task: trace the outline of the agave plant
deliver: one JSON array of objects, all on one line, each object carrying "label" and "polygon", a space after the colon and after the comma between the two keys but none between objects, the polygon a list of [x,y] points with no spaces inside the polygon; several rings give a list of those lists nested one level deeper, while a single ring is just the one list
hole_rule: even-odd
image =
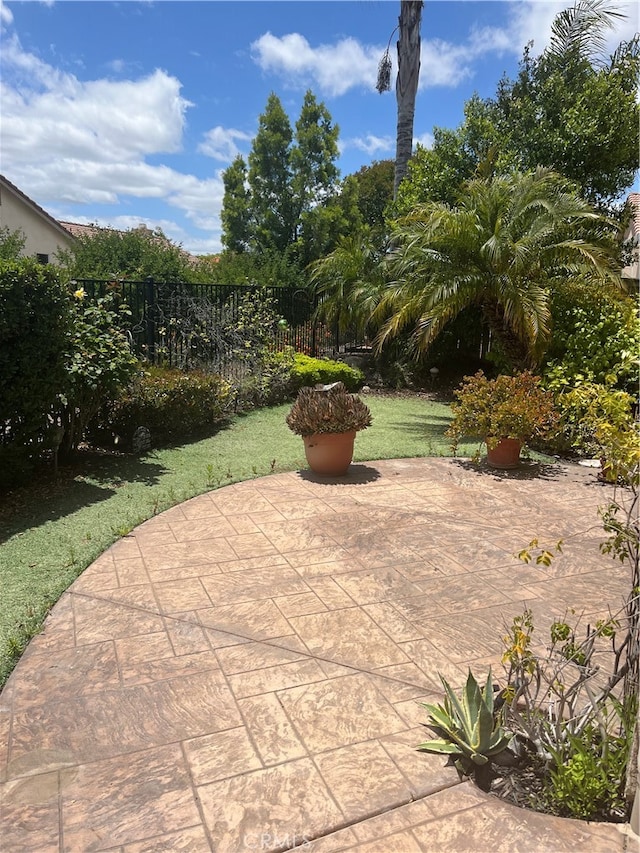
[{"label": "agave plant", "polygon": [[467,773],[472,765],[481,766],[487,764],[490,757],[504,751],[510,740],[510,736],[494,718],[494,695],[490,668],[484,690],[482,690],[470,670],[461,698],[457,697],[445,679],[441,676],[445,692],[444,704],[433,705],[422,703],[429,713],[432,726],[443,735],[442,739],[427,741],[421,744],[417,748],[425,751],[448,754],[459,757],[455,764]]}]

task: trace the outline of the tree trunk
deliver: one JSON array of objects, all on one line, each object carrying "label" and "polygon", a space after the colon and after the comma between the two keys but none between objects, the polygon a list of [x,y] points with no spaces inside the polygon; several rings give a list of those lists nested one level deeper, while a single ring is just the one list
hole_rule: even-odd
[{"label": "tree trunk", "polygon": [[515,370],[520,371],[531,369],[534,365],[527,347],[525,343],[519,339],[505,321],[504,312],[501,305],[486,301],[481,304],[482,311],[494,338],[500,342],[502,353]]},{"label": "tree trunk", "polygon": [[397,122],[396,152],[394,186],[394,200],[397,195],[398,188],[407,171],[408,162],[412,153],[415,104],[420,68],[420,49],[421,45],[420,30],[423,4],[423,0],[401,0],[401,11],[399,21],[399,38],[397,43],[398,63],[398,70],[396,82]]}]

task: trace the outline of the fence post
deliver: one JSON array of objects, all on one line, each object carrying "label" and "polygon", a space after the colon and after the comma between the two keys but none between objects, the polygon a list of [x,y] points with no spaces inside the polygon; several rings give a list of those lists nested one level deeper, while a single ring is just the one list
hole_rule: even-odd
[{"label": "fence post", "polygon": [[156,321],[157,293],[153,276],[148,276],[145,281],[145,307],[146,331],[147,357],[151,363],[155,363],[156,359]]}]

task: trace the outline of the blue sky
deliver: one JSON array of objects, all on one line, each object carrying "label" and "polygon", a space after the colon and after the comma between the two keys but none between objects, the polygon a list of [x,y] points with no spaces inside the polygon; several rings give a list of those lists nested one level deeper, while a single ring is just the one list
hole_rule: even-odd
[{"label": "blue sky", "polygon": [[[270,91],[278,94],[294,126],[307,88],[325,103],[340,131],[340,169],[343,177],[374,161],[394,157],[396,108],[394,92],[379,95],[375,89],[377,64],[397,23],[400,0],[233,2],[4,2],[0,0],[2,50],[0,93],[0,172],[58,219],[128,228],[143,224],[163,231],[194,254],[220,251],[220,213],[223,191],[221,174],[238,152],[247,156]],[[571,3],[530,0],[491,2],[427,2],[423,12],[421,73],[414,128],[415,139],[429,146],[434,126],[455,127],[462,121],[464,103],[474,92],[491,97],[502,74],[515,77],[524,45],[533,39],[535,54],[544,49],[555,12]],[[620,3],[629,16],[610,37],[611,48],[639,29],[637,6]],[[395,60],[395,36],[390,53]]]}]

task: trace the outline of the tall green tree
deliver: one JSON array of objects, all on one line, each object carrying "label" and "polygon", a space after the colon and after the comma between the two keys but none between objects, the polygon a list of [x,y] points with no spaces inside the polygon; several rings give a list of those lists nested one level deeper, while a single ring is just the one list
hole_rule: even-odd
[{"label": "tall green tree", "polygon": [[331,197],[335,192],[339,178],[339,170],[336,163],[339,153],[338,145],[339,127],[332,123],[332,119],[324,103],[318,102],[312,92],[308,90],[305,95],[300,115],[295,127],[295,143],[291,152],[292,190],[298,217]]},{"label": "tall green tree", "polygon": [[362,219],[358,206],[358,189],[353,176],[348,176],[342,184],[341,189],[325,199],[320,203],[303,213],[301,219],[301,235],[296,248],[301,265],[305,267],[323,257],[332,251],[343,236],[358,234],[362,225]]},{"label": "tall green tree", "polygon": [[255,248],[259,251],[274,249],[283,252],[295,239],[296,223],[295,208],[293,196],[291,162],[292,128],[288,117],[275,93],[270,93],[264,113],[259,118],[259,127],[248,158],[249,162],[248,180],[251,194],[252,234]]},{"label": "tall green tree", "polygon": [[603,217],[573,191],[562,177],[544,168],[535,172],[488,179],[475,179],[464,185],[457,207],[435,202],[424,204],[399,223],[393,237],[396,247],[390,262],[391,279],[377,313],[386,318],[379,337],[380,345],[407,329],[413,329],[413,342],[418,352],[426,350],[446,325],[470,305],[479,307],[507,357],[517,367],[538,365],[551,337],[550,294],[554,279],[582,272],[621,282],[614,270],[614,252],[610,237],[616,225]]},{"label": "tall green tree", "polygon": [[247,167],[243,158],[239,154],[223,173],[224,194],[221,214],[222,232],[222,244],[227,250],[237,253],[242,253],[248,249],[250,242],[250,224],[251,220],[250,195],[247,183]]},{"label": "tall green tree", "polygon": [[393,198],[393,191],[395,166],[393,160],[388,159],[380,161],[373,161],[369,166],[364,166],[351,176],[356,182],[358,195],[357,205],[364,223],[375,229],[383,228],[385,224],[385,214],[388,207]]},{"label": "tall green tree", "polygon": [[610,58],[603,54],[604,36],[621,15],[605,0],[578,0],[572,8],[564,10],[553,20],[551,44],[538,58],[532,58],[527,47],[516,81],[502,80],[495,101],[498,113],[498,129],[518,158],[519,168],[528,169],[541,165],[550,167],[576,182],[585,196],[594,202],[603,203],[614,200],[632,184],[637,169],[640,140],[640,109],[637,98],[640,68],[640,41],[637,35],[629,42],[622,42]]}]

